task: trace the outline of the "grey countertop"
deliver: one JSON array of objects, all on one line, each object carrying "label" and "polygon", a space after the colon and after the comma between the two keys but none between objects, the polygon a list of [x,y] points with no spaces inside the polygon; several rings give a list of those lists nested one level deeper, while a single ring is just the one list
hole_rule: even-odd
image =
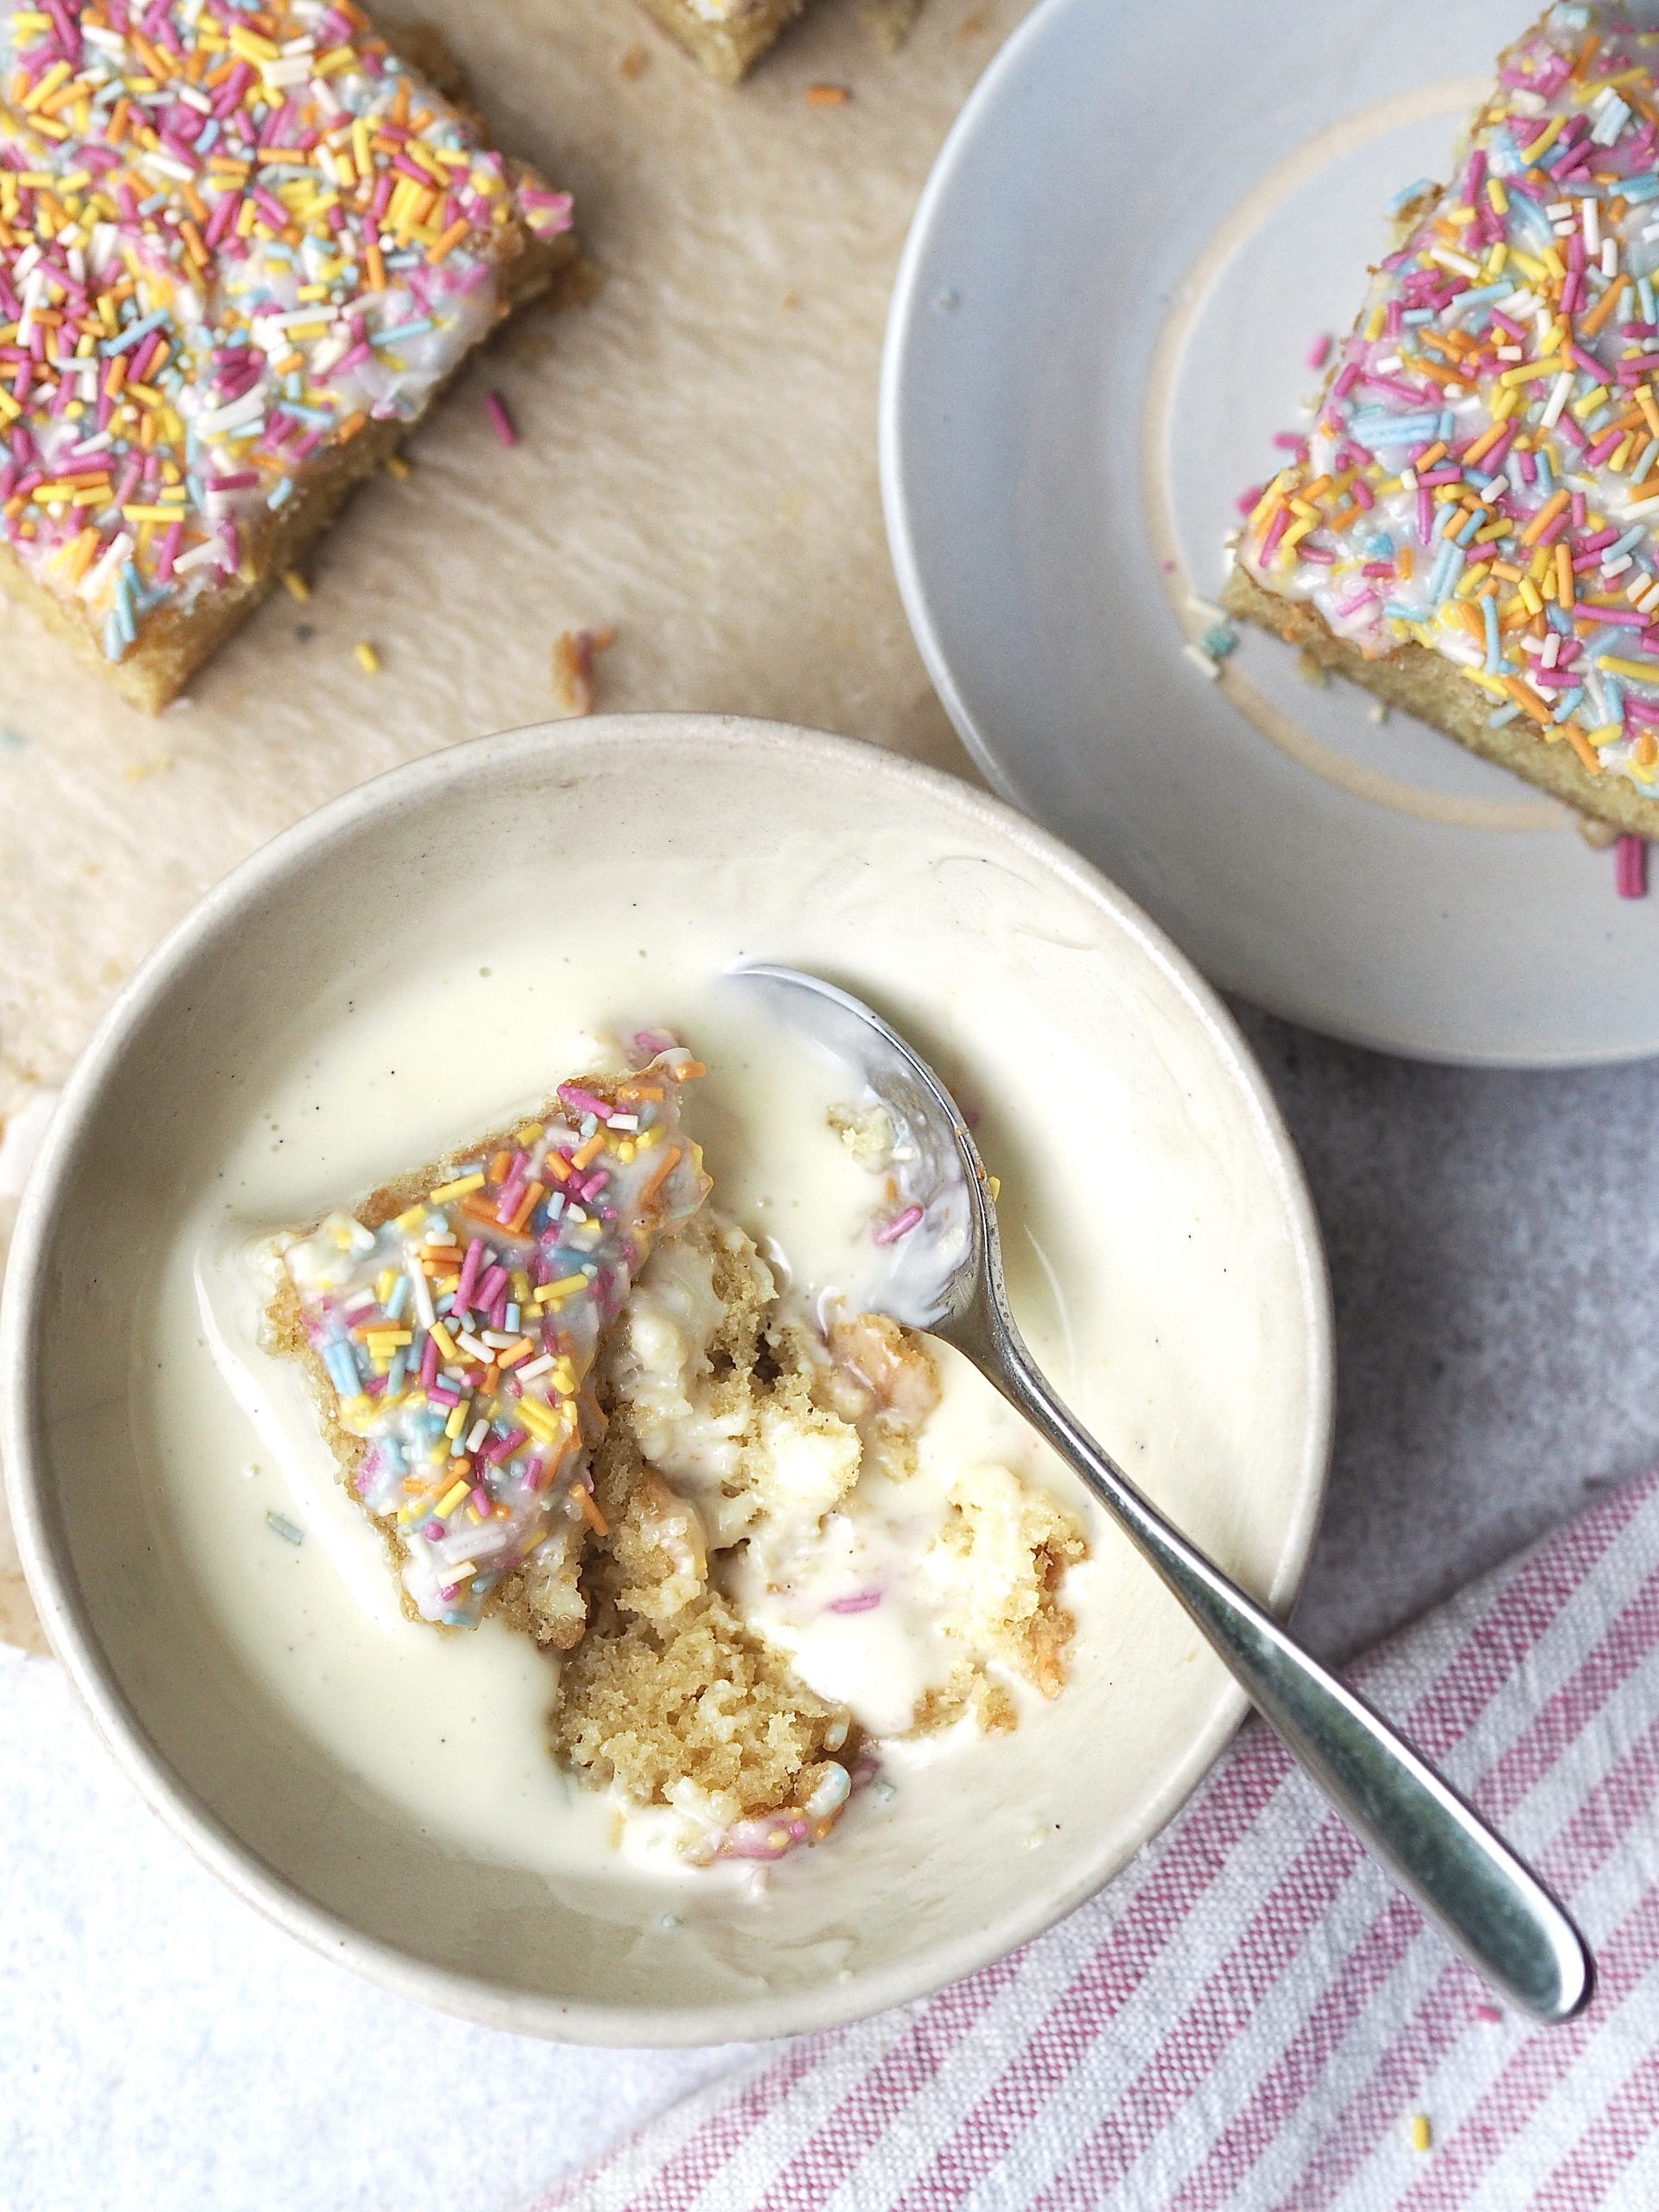
[{"label": "grey countertop", "polygon": [[1561,1519],[1596,1489],[1644,1470],[1659,1458],[1659,1330],[1646,1291],[1659,1275],[1659,1211],[1641,1196],[1646,1131],[1659,1110],[1659,1061],[1599,1069],[1524,1072],[1408,1063],[1321,1038],[1235,1004],[1300,1147],[1327,1242],[1337,1318],[1338,1421],[1330,1489],[1315,1555],[1295,1618],[1317,1649],[1341,1655],[1363,1648]]}]

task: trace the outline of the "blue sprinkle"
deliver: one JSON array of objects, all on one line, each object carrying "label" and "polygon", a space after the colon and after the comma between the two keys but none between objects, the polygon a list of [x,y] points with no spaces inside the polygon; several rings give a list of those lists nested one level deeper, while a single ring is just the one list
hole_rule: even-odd
[{"label": "blue sprinkle", "polygon": [[106,658],[111,661],[119,661],[124,654],[127,642],[123,633],[118,616],[112,609],[105,618],[102,634],[102,649]]},{"label": "blue sprinkle", "polygon": [[1433,180],[1426,177],[1420,179],[1399,191],[1388,204],[1387,211],[1390,216],[1395,215],[1421,194],[1437,188]]},{"label": "blue sprinkle", "polygon": [[1224,659],[1236,650],[1239,641],[1236,632],[1230,625],[1215,625],[1205,631],[1198,641],[1203,651],[1213,659]]},{"label": "blue sprinkle", "polygon": [[114,339],[102,341],[99,350],[104,356],[112,356],[124,353],[137,345],[151,332],[166,324],[169,319],[166,309],[158,309],[129,325]]},{"label": "blue sprinkle", "polygon": [[1502,728],[1517,718],[1522,711],[1518,704],[1513,702],[1489,715],[1487,727],[1494,728]]},{"label": "blue sprinkle", "polygon": [[1563,696],[1559,702],[1554,712],[1553,720],[1558,723],[1563,722],[1573,715],[1582,702],[1586,696],[1584,687],[1580,685]]},{"label": "blue sprinkle", "polygon": [[1502,671],[1502,650],[1495,598],[1489,594],[1480,599],[1485,625],[1486,649],[1484,665],[1486,674],[1497,675]]},{"label": "blue sprinkle", "polygon": [[295,486],[291,476],[284,475],[276,483],[267,496],[266,502],[268,509],[275,511],[284,505],[293,494]]},{"label": "blue sprinkle", "polygon": [[268,1524],[274,1533],[290,1544],[297,1547],[303,1542],[303,1533],[296,1524],[283,1515],[274,1510],[268,1510],[265,1516]]},{"label": "blue sprinkle", "polygon": [[430,317],[417,317],[404,323],[381,331],[374,334],[370,343],[376,348],[385,348],[410,338],[429,332],[435,327]]}]

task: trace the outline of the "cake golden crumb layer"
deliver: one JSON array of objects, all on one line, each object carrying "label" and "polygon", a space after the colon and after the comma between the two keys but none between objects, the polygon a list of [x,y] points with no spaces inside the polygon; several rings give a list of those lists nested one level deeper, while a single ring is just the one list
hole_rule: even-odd
[{"label": "cake golden crumb layer", "polygon": [[1638,29],[1611,9],[1555,5],[1499,58],[1497,87],[1474,118],[1454,183],[1408,186],[1397,202],[1406,236],[1378,267],[1354,328],[1335,353],[1306,443],[1254,500],[1225,605],[1306,647],[1318,660],[1586,812],[1636,836],[1659,836],[1659,308],[1654,292],[1659,251],[1659,31]]},{"label": "cake golden crumb layer", "polygon": [[137,705],[153,712],[168,702],[332,518],[352,487],[384,460],[494,324],[548,285],[573,253],[570,199],[491,146],[477,121],[378,36],[352,0],[273,0],[256,10],[226,0],[100,0],[0,10],[0,579]]}]

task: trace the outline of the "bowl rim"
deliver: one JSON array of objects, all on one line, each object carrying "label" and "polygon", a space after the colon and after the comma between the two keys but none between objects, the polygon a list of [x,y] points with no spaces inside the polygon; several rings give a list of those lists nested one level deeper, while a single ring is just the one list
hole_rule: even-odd
[{"label": "bowl rim", "polygon": [[356,1928],[262,1859],[178,1775],[139,1719],[106,1656],[76,1580],[49,1471],[48,1412],[37,1391],[47,1261],[75,1182],[75,1163],[88,1128],[134,1045],[181,972],[302,865],[385,816],[422,808],[454,785],[540,756],[658,744],[665,734],[818,761],[895,789],[921,791],[1012,843],[1102,907],[1173,985],[1240,1090],[1275,1174],[1296,1260],[1310,1363],[1309,1412],[1294,1510],[1269,1603],[1287,1611],[1306,1573],[1328,1476],[1335,1395],[1332,1306],[1323,1240],[1300,1160],[1264,1076],[1225,1004],[1161,931],[1090,863],[1014,809],[957,777],[869,743],[752,717],[665,712],[539,724],[462,741],[382,772],[340,794],[260,846],[201,897],[122,985],[67,1080],[22,1198],[0,1310],[0,1453],[22,1565],[48,1638],[99,1738],[139,1792],[197,1859],[264,1916],[314,1949],[397,1994],[487,2026],[577,2044],[671,2047],[753,2040],[837,2025],[925,1996],[1028,1942],[1085,1901],[1165,1825],[1210,1769],[1248,1710],[1243,1692],[1224,1682],[1207,1718],[1144,1811],[1127,1850],[1109,1865],[1094,1863],[1054,1890],[1033,1883],[1023,1909],[903,1961],[792,1991],[664,2009],[556,1999],[435,1964]]}]

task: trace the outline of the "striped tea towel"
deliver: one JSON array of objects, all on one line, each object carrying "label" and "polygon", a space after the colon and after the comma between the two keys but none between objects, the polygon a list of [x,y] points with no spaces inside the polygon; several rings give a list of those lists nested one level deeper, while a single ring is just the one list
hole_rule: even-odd
[{"label": "striped tea towel", "polygon": [[1540,1867],[1585,1927],[1599,1960],[1599,1995],[1578,2023],[1543,2031],[1505,2013],[1377,1871],[1264,1728],[1250,1726],[1178,1820],[1096,1898],[1021,1952],[918,2004],[795,2044],[675,2108],[603,2162],[540,2200],[543,2212],[1364,2212],[1405,2206],[1414,2212],[1587,2212],[1587,2207],[1659,2209],[1659,1475],[1617,1492],[1371,1656],[1357,1677]]}]

